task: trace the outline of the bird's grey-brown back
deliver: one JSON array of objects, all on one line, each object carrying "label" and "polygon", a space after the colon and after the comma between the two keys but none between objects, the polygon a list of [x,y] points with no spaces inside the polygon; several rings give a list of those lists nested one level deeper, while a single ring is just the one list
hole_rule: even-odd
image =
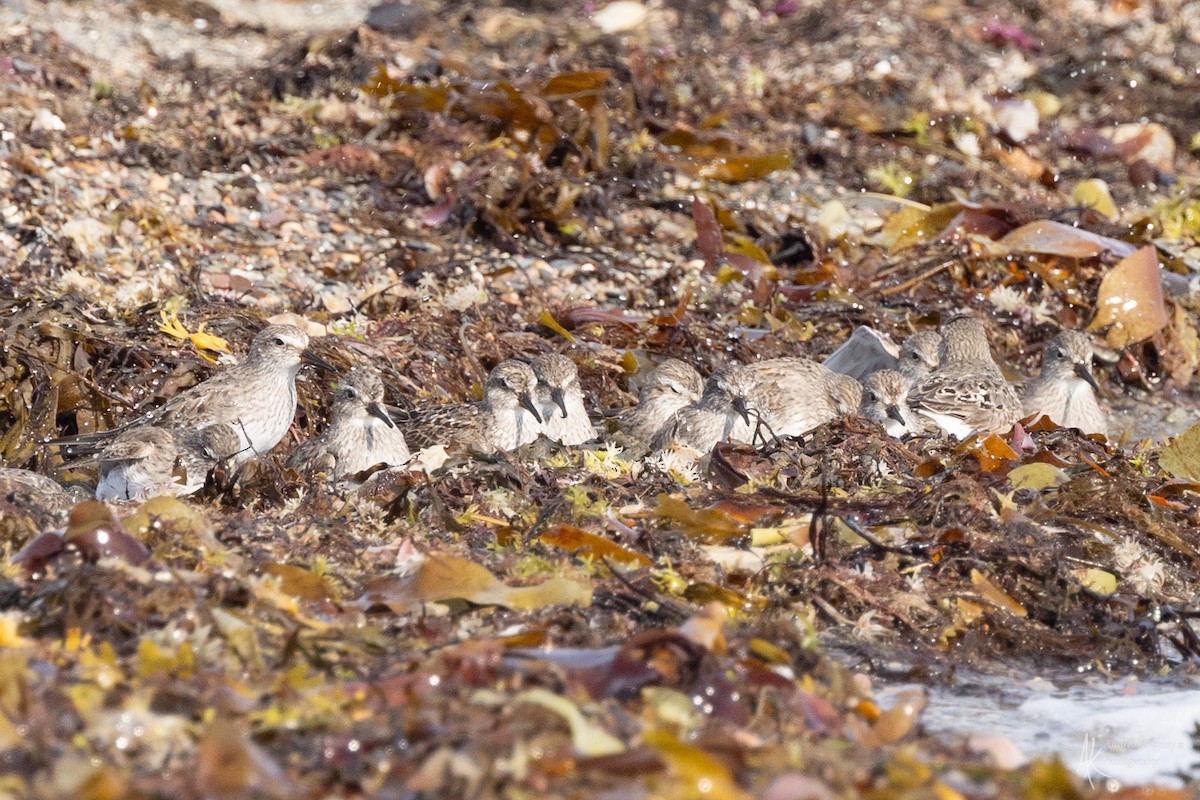
[{"label": "bird's grey-brown back", "polygon": [[102,500],[126,500],[141,499],[153,493],[167,492],[174,482],[173,472],[178,453],[174,437],[167,429],[150,426],[129,428],[121,432],[101,450],[96,460],[98,467],[98,480],[95,498]]},{"label": "bird's grey-brown back", "polygon": [[305,333],[294,325],[269,325],[252,338],[247,356],[240,362],[218,372],[207,380],[177,395],[164,404],[112,430],[87,434],[62,440],[72,454],[93,452],[127,429],[150,426],[183,429],[200,429],[212,425],[230,424],[242,440],[235,461],[241,463],[274,447],[286,434],[295,412],[296,400],[295,380],[309,341]]},{"label": "bird's grey-brown back", "polygon": [[719,441],[730,441],[750,443],[757,431],[761,404],[757,378],[753,370],[741,364],[730,364],[715,371],[706,381],[701,397],[696,401],[678,410],[653,437],[650,448],[653,452],[668,449],[688,448],[702,455],[707,454]]},{"label": "bird's grey-brown back", "polygon": [[316,437],[296,448],[288,459],[288,466],[306,473],[324,473],[336,479],[363,471],[379,464],[394,466],[406,463],[410,458],[410,453],[402,432],[389,415],[383,404],[384,387],[380,371],[369,365],[356,365],[345,374],[336,388],[328,426]]},{"label": "bird's grey-brown back", "polygon": [[838,417],[856,412],[861,400],[862,385],[852,377],[835,372],[812,360],[800,357],[784,357],[753,363],[748,366],[755,375],[763,420],[777,436],[798,436]]},{"label": "bird's grey-brown back", "polygon": [[678,359],[670,358],[658,365],[643,378],[638,388],[638,404],[616,416],[618,428],[631,446],[635,449],[647,447],[655,435],[676,412],[700,399],[704,386],[704,380],[694,367]]},{"label": "bird's grey-brown back", "polygon": [[566,445],[576,445],[596,439],[597,433],[585,406],[577,367],[571,359],[560,353],[541,354],[532,360],[531,366],[538,380],[536,392],[536,404],[542,420],[542,433],[550,439]]},{"label": "bird's grey-brown back", "polygon": [[1091,340],[1083,333],[1076,331],[1062,331],[1047,344],[1043,352],[1043,362],[1038,376],[1027,384],[1022,395],[1023,416],[1045,416],[1061,426],[1080,429],[1085,432],[1107,434],[1108,426],[1107,417],[1096,396],[1099,387],[1091,369],[1093,350]]},{"label": "bird's grey-brown back", "polygon": [[930,419],[943,430],[958,438],[964,438],[974,432],[1001,433],[1009,430],[1021,416],[1020,398],[992,358],[985,328],[981,320],[971,315],[957,315],[942,325],[938,368],[916,383],[910,394],[910,406],[918,413]]},{"label": "bird's grey-brown back", "polygon": [[862,415],[882,425],[888,434],[897,438],[921,432],[925,429],[921,419],[908,407],[908,397],[910,386],[908,378],[897,370],[882,370],[869,375],[863,385],[861,411]]},{"label": "bird's grey-brown back", "polygon": [[941,339],[939,346],[938,368],[963,367],[976,371],[983,369],[1000,372],[992,357],[985,326],[980,318],[968,313],[951,316],[943,325],[939,333]]}]

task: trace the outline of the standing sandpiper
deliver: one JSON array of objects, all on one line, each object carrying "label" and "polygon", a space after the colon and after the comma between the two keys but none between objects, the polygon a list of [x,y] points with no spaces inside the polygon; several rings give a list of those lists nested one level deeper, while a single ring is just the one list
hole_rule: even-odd
[{"label": "standing sandpiper", "polygon": [[648,373],[641,382],[638,392],[638,405],[619,413],[616,417],[618,428],[634,450],[645,450],[655,435],[677,411],[699,400],[704,388],[704,380],[694,367],[677,359],[671,358],[664,361]]},{"label": "standing sandpiper", "polygon": [[384,386],[379,371],[370,365],[357,365],[343,377],[335,391],[329,425],[321,434],[296,448],[287,459],[287,466],[307,474],[323,473],[334,479],[356,474],[376,465],[397,466],[409,461],[410,453],[403,435],[383,406]]},{"label": "standing sandpiper", "polygon": [[253,336],[247,357],[241,362],[221,371],[194,387],[177,395],[163,405],[118,428],[57,440],[73,454],[94,452],[122,432],[135,427],[153,426],[196,431],[213,425],[228,425],[238,434],[240,442],[234,461],[237,465],[272,449],[285,435],[292,421],[296,406],[295,378],[304,361],[320,364],[319,360],[305,352],[309,337],[297,327],[290,325],[270,325]]},{"label": "standing sandpiper", "polygon": [[1062,331],[1045,346],[1041,370],[1038,376],[1026,385],[1023,394],[1023,416],[1048,417],[1060,426],[1080,429],[1087,433],[1107,434],[1107,418],[1096,397],[1099,387],[1091,369],[1093,351],[1091,342],[1085,334],[1075,331]]},{"label": "standing sandpiper", "polygon": [[1002,374],[992,358],[983,324],[978,318],[967,314],[953,317],[943,325],[938,368],[917,383],[910,395],[910,404],[914,410],[932,420],[943,430],[962,440],[975,432],[1006,433],[1021,416],[1021,402],[1016,392]]},{"label": "standing sandpiper", "polygon": [[535,440],[541,431],[541,418],[534,400],[538,379],[528,364],[508,359],[492,369],[484,388],[484,398],[477,403],[451,404],[406,412],[395,412],[394,417],[410,447],[416,451],[438,446],[483,452],[510,451]]},{"label": "standing sandpiper", "polygon": [[895,370],[880,370],[868,376],[864,385],[861,409],[862,415],[879,423],[889,435],[898,438],[924,431],[923,419],[914,414],[908,405],[909,381],[903,374]]},{"label": "standing sandpiper", "polygon": [[649,448],[655,452],[670,448],[689,448],[697,453],[697,457],[705,455],[720,441],[752,443],[757,428],[759,395],[755,376],[752,370],[741,364],[730,364],[714,372],[706,382],[700,399],[676,412],[663,426],[653,438]]},{"label": "standing sandpiper", "polygon": [[551,353],[540,355],[532,360],[531,366],[537,378],[536,403],[542,422],[542,433],[550,439],[569,446],[591,441],[597,437],[597,432],[585,408],[576,365],[567,356]]},{"label": "standing sandpiper", "polygon": [[838,417],[856,412],[861,402],[862,386],[857,380],[831,370],[807,358],[786,357],[767,360],[749,365],[757,381],[763,419],[776,436],[798,436]]}]

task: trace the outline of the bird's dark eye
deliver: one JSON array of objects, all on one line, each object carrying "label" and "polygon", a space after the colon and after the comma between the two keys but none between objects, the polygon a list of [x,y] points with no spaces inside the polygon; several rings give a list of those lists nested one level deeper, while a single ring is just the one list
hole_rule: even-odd
[{"label": "bird's dark eye", "polygon": [[872,390],[867,390],[866,395],[868,402],[874,402],[878,399],[876,393]]},{"label": "bird's dark eye", "polygon": [[284,346],[284,340],[280,337],[275,337],[273,341],[276,346],[280,347]]},{"label": "bird's dark eye", "polygon": [[911,360],[918,361],[922,359],[919,353],[915,351],[912,351],[909,356]]}]

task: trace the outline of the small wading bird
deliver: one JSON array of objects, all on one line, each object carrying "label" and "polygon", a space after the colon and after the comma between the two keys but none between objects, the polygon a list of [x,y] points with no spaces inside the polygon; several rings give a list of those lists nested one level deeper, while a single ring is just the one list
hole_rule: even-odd
[{"label": "small wading bird", "polygon": [[833,371],[810,359],[798,357],[784,357],[748,364],[758,385],[759,409],[764,420],[774,434],[779,437],[802,435],[834,419],[857,411],[861,403],[862,385],[853,378]]},{"label": "small wading bird", "polygon": [[568,446],[581,444],[596,439],[597,432],[586,410],[576,365],[566,356],[552,353],[540,355],[531,361],[531,366],[538,380],[536,395],[536,405],[542,421],[542,433],[548,438]]},{"label": "small wading bird", "polygon": [[335,479],[358,473],[380,464],[390,467],[405,464],[410,460],[410,453],[403,435],[383,405],[384,387],[379,371],[370,365],[359,365],[352,368],[340,381],[335,391],[329,424],[319,435],[297,447],[289,456],[287,466],[307,474],[321,473]]},{"label": "small wading bird", "polygon": [[755,376],[752,370],[743,365],[731,364],[719,369],[709,377],[699,400],[677,411],[663,426],[652,440],[650,449],[655,452],[667,449],[688,449],[696,452],[696,458],[705,455],[719,442],[728,441],[750,443],[757,429],[759,400]]},{"label": "small wading bird", "polygon": [[535,440],[540,433],[542,420],[534,399],[538,379],[529,365],[515,360],[507,360],[494,367],[485,383],[483,399],[475,403],[450,404],[411,411],[393,410],[392,414],[412,450],[419,450],[439,446],[448,449],[468,450],[485,453],[514,450]]},{"label": "small wading bird", "polygon": [[1004,377],[992,358],[982,321],[970,315],[959,315],[949,319],[942,327],[938,368],[917,383],[910,394],[910,406],[918,413],[928,418],[944,431],[961,440],[975,432],[1002,433],[1007,431],[1021,418],[1021,402],[1014,389]]},{"label": "small wading bird", "polygon": [[1099,386],[1091,370],[1093,351],[1091,342],[1085,334],[1075,331],[1062,331],[1045,346],[1040,374],[1027,384],[1023,393],[1023,416],[1046,416],[1060,426],[1080,429],[1087,433],[1099,433],[1107,435],[1107,418],[1096,397]]},{"label": "small wading bird", "polygon": [[175,396],[164,404],[114,429],[77,435],[54,441],[70,456],[93,454],[122,433],[136,427],[155,427],[197,431],[214,425],[228,425],[239,436],[239,446],[233,460],[235,466],[274,448],[287,432],[295,413],[296,405],[295,377],[304,363],[330,367],[307,351],[309,337],[297,327],[290,325],[270,325],[258,332],[252,339],[247,356],[243,361],[218,372],[207,380]]},{"label": "small wading bird", "polygon": [[637,405],[619,412],[614,417],[618,429],[632,452],[644,452],[649,446],[655,435],[677,411],[699,400],[704,388],[704,380],[695,368],[677,359],[669,358],[650,371],[639,383]]},{"label": "small wading bird", "polygon": [[189,495],[203,488],[213,470],[219,465],[226,465],[236,460],[242,441],[231,425],[219,424],[196,430],[168,429],[150,426],[125,429],[99,451],[95,459],[99,477],[95,494],[98,500],[140,500],[157,494]]}]

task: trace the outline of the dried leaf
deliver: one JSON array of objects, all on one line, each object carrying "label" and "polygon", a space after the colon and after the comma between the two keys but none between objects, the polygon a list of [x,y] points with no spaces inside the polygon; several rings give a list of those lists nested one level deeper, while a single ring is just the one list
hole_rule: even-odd
[{"label": "dried leaf", "polygon": [[957,447],[957,452],[967,452],[976,458],[981,469],[986,472],[996,472],[1008,464],[1019,460],[1019,455],[998,434],[972,435]]},{"label": "dried leaf", "polygon": [[337,599],[337,591],[327,579],[299,566],[277,563],[265,563],[262,567],[263,572],[279,579],[279,587],[281,591],[298,599],[313,602],[331,602]]},{"label": "dried leaf", "polygon": [[177,311],[173,306],[169,306],[160,312],[160,320],[157,326],[158,330],[174,338],[190,341],[200,355],[207,360],[215,363],[216,359],[211,353],[230,353],[227,342],[221,338],[205,332],[202,323],[195,333],[190,333],[178,318]]},{"label": "dried leaf", "polygon": [[584,108],[590,110],[597,104],[611,76],[611,70],[599,69],[561,73],[552,77],[542,86],[540,93],[547,101],[572,100]]},{"label": "dried leaf", "polygon": [[627,549],[609,540],[570,525],[561,524],[550,527],[540,538],[542,542],[562,548],[576,554],[582,554],[597,558],[602,558],[642,567],[648,566],[653,562],[647,556]]},{"label": "dried leaf", "polygon": [[1134,253],[1133,245],[1052,220],[1038,220],[1022,226],[1010,232],[1000,239],[998,243],[1007,252],[1032,253],[1078,258],[1091,258],[1107,251],[1123,257]]},{"label": "dried leaf", "polygon": [[1023,618],[1027,616],[1027,612],[1023,605],[1018,602],[994,583],[986,575],[972,568],[971,575],[972,584],[983,598],[998,607],[1016,616]]},{"label": "dried leaf", "polygon": [[697,234],[697,246],[704,258],[707,266],[714,269],[722,263],[723,245],[723,235],[712,208],[698,197],[693,197],[692,214]]},{"label": "dried leaf", "polygon": [[76,547],[82,556],[89,561],[96,561],[103,558],[118,558],[138,566],[150,559],[150,553],[142,543],[125,531],[106,505],[97,501],[86,501],[76,505],[70,513],[64,544]]},{"label": "dried leaf", "polygon": [[1092,591],[1106,596],[1115,593],[1117,589],[1117,581],[1116,576],[1109,572],[1091,567],[1090,569],[1075,569],[1071,572],[1084,587]]},{"label": "dried leaf", "polygon": [[733,519],[723,510],[718,508],[693,510],[684,500],[669,495],[663,494],[658,496],[655,513],[659,518],[674,524],[686,535],[703,542],[712,544],[727,543],[736,538],[748,535],[750,526]]},{"label": "dried leaf", "polygon": [[617,324],[633,329],[648,320],[642,315],[632,315],[619,310],[600,308],[592,306],[575,306],[559,314],[561,325],[569,330],[573,330],[583,325],[594,324],[602,325],[609,324]]},{"label": "dried leaf", "polygon": [[792,164],[791,154],[786,152],[777,152],[765,154],[722,157],[700,167],[696,173],[697,177],[729,183],[736,183],[760,179],[773,172],[790,168]]},{"label": "dried leaf", "polygon": [[1108,344],[1118,349],[1149,338],[1169,324],[1170,320],[1163,298],[1161,273],[1156,250],[1153,246],[1146,246],[1124,258],[1105,275],[1100,284],[1097,301],[1097,314],[1088,327],[1089,332],[1110,326],[1107,336]]},{"label": "dried leaf", "polygon": [[539,317],[539,323],[565,338],[572,344],[576,343],[575,337],[554,318],[549,311],[543,311]]},{"label": "dried leaf", "polygon": [[1047,463],[1039,462],[1035,462],[1019,466],[1010,471],[1007,477],[1014,489],[1026,489],[1041,490],[1058,486],[1067,481],[1067,476],[1064,471]]},{"label": "dried leaf", "polygon": [[1106,182],[1099,179],[1086,179],[1076,184],[1071,196],[1073,202],[1078,205],[1091,208],[1114,222],[1119,216],[1119,211],[1112,197]]},{"label": "dried leaf", "polygon": [[572,747],[580,755],[591,757],[611,755],[624,752],[625,748],[622,742],[595,723],[588,720],[574,703],[563,697],[541,688],[534,688],[518,694],[513,700],[513,705],[525,703],[541,706],[562,717],[567,723],[571,732]]},{"label": "dried leaf", "polygon": [[918,688],[897,693],[894,706],[879,714],[865,735],[857,737],[861,743],[874,747],[880,747],[896,743],[908,735],[914,728],[921,712],[925,709],[928,699],[926,693]]},{"label": "dried leaf", "polygon": [[365,593],[355,602],[362,608],[383,603],[397,613],[404,613],[422,603],[463,600],[480,605],[497,605],[515,609],[532,609],[552,605],[568,605],[589,606],[591,601],[591,586],[562,576],[552,578],[538,585],[525,587],[508,587],[483,566],[466,559],[435,554],[427,557],[412,575],[404,576],[386,576],[368,583]]},{"label": "dried leaf", "polygon": [[1196,423],[1162,449],[1158,459],[1159,466],[1173,477],[1187,480],[1200,481],[1200,423]]},{"label": "dried leaf", "polygon": [[929,208],[917,207],[906,207],[891,216],[885,224],[882,232],[883,240],[891,243],[890,249],[893,253],[918,245],[925,245],[933,243],[963,208],[959,203],[951,202]]},{"label": "dried leaf", "polygon": [[671,774],[671,789],[673,796],[697,798],[722,798],[726,800],[750,800],[750,796],[740,788],[723,762],[700,747],[682,742],[673,734],[663,729],[648,729],[642,735],[644,743],[654,749],[667,766]]}]

